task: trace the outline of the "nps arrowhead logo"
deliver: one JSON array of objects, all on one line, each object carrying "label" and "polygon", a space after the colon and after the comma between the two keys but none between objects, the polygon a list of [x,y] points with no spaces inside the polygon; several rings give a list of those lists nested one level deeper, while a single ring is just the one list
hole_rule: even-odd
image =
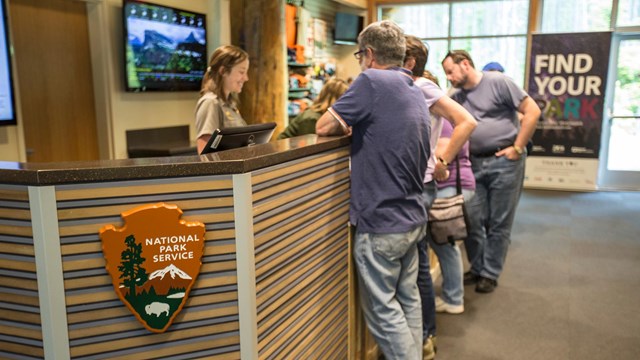
[{"label": "nps arrowhead logo", "polygon": [[100,231],[103,253],[106,260],[106,268],[111,277],[114,288],[119,298],[148,330],[158,333],[166,331],[185,304],[190,290],[199,274],[204,247],[205,225],[200,222],[187,222],[180,219],[182,212],[176,205],[160,203],[138,207],[121,214],[125,224],[120,229],[112,225],[105,225]]}]

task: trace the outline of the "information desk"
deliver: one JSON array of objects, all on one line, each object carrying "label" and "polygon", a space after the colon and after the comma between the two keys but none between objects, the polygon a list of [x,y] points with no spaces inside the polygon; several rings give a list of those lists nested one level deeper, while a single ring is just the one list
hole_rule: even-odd
[{"label": "information desk", "polygon": [[[308,135],[257,146],[199,156],[167,157],[88,162],[48,163],[0,163],[0,358],[93,359],[193,358],[222,359],[320,358],[325,359],[353,358],[354,310],[349,304],[353,301],[347,224],[349,201],[349,138],[324,138]],[[153,333],[144,328],[118,298],[105,267],[99,232],[104,225],[122,223],[121,214],[135,207],[160,202],[177,205],[183,212],[182,220],[205,223],[205,247],[200,273],[182,310],[165,333]]]}]

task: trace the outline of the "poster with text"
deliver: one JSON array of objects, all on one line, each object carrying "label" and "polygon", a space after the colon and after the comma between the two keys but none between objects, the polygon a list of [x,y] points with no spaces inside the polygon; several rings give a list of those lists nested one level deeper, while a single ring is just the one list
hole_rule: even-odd
[{"label": "poster with text", "polygon": [[527,170],[525,176],[525,186],[571,189],[594,190],[596,181],[601,132],[603,120],[605,92],[612,32],[591,32],[593,33],[535,34],[532,38],[528,93],[541,109],[542,114],[533,137],[533,147],[527,162]]},{"label": "poster with text", "polygon": [[326,61],[327,57],[328,41],[327,22],[321,19],[315,18],[313,20],[314,53],[314,60],[321,61]]}]

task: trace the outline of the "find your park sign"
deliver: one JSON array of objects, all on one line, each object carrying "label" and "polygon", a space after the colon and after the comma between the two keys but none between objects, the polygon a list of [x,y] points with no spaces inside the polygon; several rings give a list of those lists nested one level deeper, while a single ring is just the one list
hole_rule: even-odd
[{"label": "find your park sign", "polygon": [[148,330],[158,333],[166,331],[183,307],[188,297],[189,293],[199,274],[204,247],[205,225],[200,222],[189,222],[181,220],[182,212],[177,206],[161,203],[138,207],[122,213],[124,225],[118,228],[113,225],[106,225],[100,231],[103,253],[106,260],[106,268],[112,279],[112,283],[119,298]]},{"label": "find your park sign", "polygon": [[533,147],[527,162],[525,173],[525,186],[577,190],[595,190],[601,134],[604,115],[604,105],[612,32],[590,32],[592,33],[536,34],[532,35],[528,93],[540,108],[542,113],[533,136]]}]

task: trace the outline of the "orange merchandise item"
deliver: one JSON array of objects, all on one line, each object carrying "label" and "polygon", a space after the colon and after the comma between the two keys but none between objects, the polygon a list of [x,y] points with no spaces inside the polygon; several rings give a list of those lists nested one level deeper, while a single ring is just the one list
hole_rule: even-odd
[{"label": "orange merchandise item", "polygon": [[292,74],[291,73],[290,78],[294,78],[297,79],[299,88],[306,88],[308,84],[308,79],[304,76],[300,74]]},{"label": "orange merchandise item", "polygon": [[287,47],[290,48],[294,48],[296,43],[296,16],[297,10],[296,6],[290,4],[286,4],[285,13],[285,24]]},{"label": "orange merchandise item", "polygon": [[295,45],[296,55],[296,62],[301,64],[305,63],[305,59],[304,52],[305,47],[302,45]]}]

